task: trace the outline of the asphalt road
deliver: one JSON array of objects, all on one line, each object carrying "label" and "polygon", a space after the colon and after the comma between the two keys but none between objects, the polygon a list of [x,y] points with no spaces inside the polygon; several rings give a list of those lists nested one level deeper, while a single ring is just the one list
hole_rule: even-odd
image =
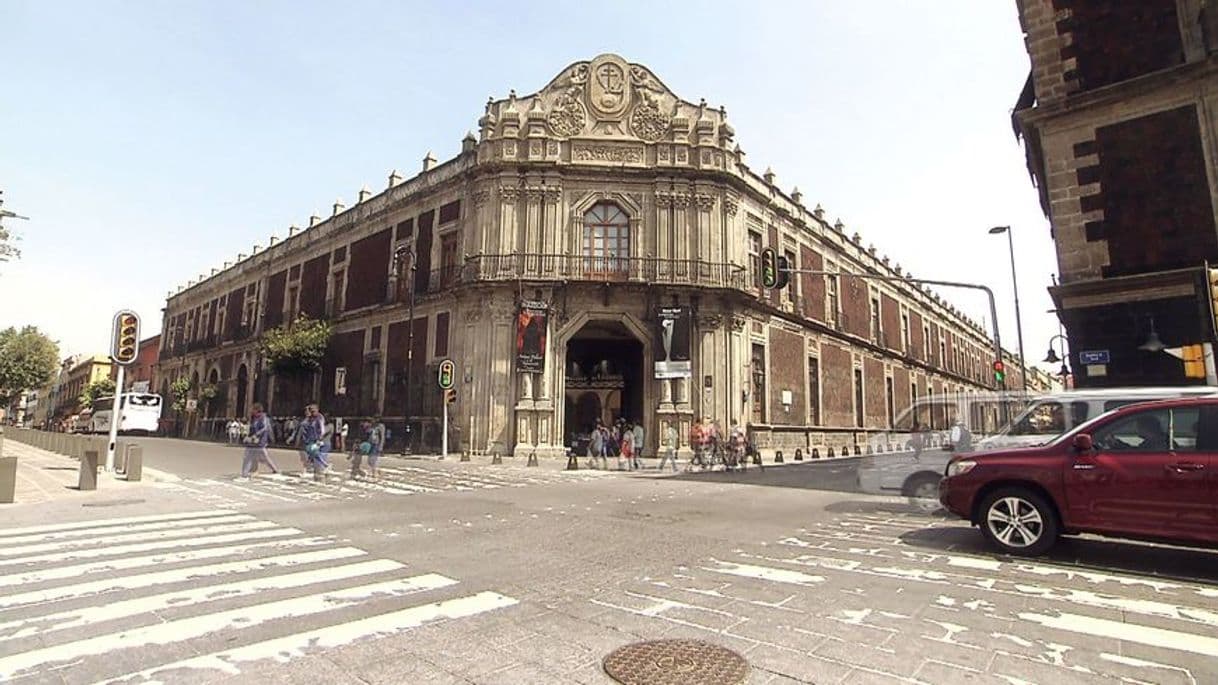
[{"label": "asphalt road", "polygon": [[1218,553],[1088,538],[1066,540],[1044,559],[1022,560],[993,555],[967,524],[917,510],[900,498],[879,498],[827,488],[848,489],[854,466],[846,461],[796,464],[739,474],[640,474],[387,458],[380,484],[284,477],[235,482],[239,450],[165,441],[147,449],[149,466],[178,472],[181,481],[142,486],[140,497],[102,511],[55,507],[7,509],[11,522],[0,534],[0,682],[81,683],[123,678],[125,682],[608,683],[600,662],[614,649],[641,640],[688,638],[711,642],[739,652],[749,663],[748,683],[1201,683],[1218,681]]}]

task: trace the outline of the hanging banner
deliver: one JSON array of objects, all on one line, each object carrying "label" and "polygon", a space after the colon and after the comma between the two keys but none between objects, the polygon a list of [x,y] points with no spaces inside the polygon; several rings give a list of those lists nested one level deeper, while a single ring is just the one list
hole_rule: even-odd
[{"label": "hanging banner", "polygon": [[685,307],[663,307],[659,309],[657,358],[655,362],[655,379],[673,378],[690,378],[692,374],[690,351],[691,311]]},{"label": "hanging banner", "polygon": [[548,304],[540,301],[521,301],[519,309],[517,324],[516,353],[516,372],[521,373],[544,373],[544,368],[547,330],[548,324]]}]

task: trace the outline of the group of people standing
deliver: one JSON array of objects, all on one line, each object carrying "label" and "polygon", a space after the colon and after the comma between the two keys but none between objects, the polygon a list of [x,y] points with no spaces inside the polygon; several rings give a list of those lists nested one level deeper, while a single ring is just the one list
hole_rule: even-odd
[{"label": "group of people standing", "polygon": [[603,468],[608,468],[608,460],[610,456],[616,458],[619,470],[636,470],[640,468],[638,460],[645,444],[645,433],[641,422],[619,419],[611,426],[606,426],[598,419],[590,437],[588,450],[594,466],[599,461]]},{"label": "group of people standing", "polygon": [[[332,471],[330,460],[332,445],[342,452],[347,445],[349,425],[345,423],[336,431],[334,422],[327,422],[316,403],[306,406],[303,418],[294,424],[289,442],[299,449],[302,477],[312,474],[315,480],[321,480]],[[358,426],[356,440],[349,443],[350,449],[351,477],[380,477],[379,460],[383,452],[388,432],[379,416],[362,420]],[[260,403],[254,403],[248,434],[244,439],[245,451],[240,479],[247,480],[257,472],[259,465],[265,463],[272,473],[279,474],[279,469],[270,458],[268,449],[273,433],[271,422]],[[363,471],[363,459],[367,456],[368,472]]]}]

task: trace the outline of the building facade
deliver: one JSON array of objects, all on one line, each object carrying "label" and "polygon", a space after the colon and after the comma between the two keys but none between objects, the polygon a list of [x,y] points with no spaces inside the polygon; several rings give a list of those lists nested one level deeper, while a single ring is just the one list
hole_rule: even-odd
[{"label": "building facade", "polygon": [[[438,361],[451,357],[459,368],[449,427],[455,443],[476,453],[557,455],[595,424],[623,418],[644,423],[647,453],[654,453],[662,429],[672,425],[685,444],[691,423],[701,418],[750,424],[763,448],[853,448],[920,397],[993,389],[992,346],[981,328],[935,294],[906,282],[870,280],[850,275],[909,276],[818,207],[808,210],[798,190],[782,191],[772,172],[756,173],[748,165],[724,110],[678,98],[648,68],[609,54],[569,66],[537,93],[491,101],[457,157],[438,165],[429,153],[420,173],[406,181],[394,171],[382,193],[362,191],[351,207],[336,202],[331,215],[251,253],[168,297],[157,381],[166,395],[176,378],[219,389],[208,411],[213,419],[242,413],[253,400],[266,401],[277,416],[295,415],[312,399],[330,416],[385,415],[396,440],[407,415],[415,445],[437,443],[442,398],[435,376]],[[268,370],[257,343],[267,331],[301,316],[329,319],[335,330],[319,372],[281,377]],[[760,281],[760,254],[770,246],[796,267],[832,274],[796,274],[784,290],[765,290]],[[1020,387],[1019,369],[1008,362],[1007,385]]]},{"label": "building facade", "polygon": [[[1203,0],[1140,0],[1136,2],[1105,3],[1086,0],[1017,0],[1032,69],[1015,113],[1016,131],[1025,141],[1029,168],[1052,226],[1061,278],[1051,292],[1069,341],[1073,379],[1077,386],[1215,384],[1211,349],[1215,338],[1210,268],[1218,259],[1218,223],[1215,219],[1218,95],[1218,9]],[[1207,358],[1187,364],[1190,349]]]},{"label": "building facade", "polygon": [[106,355],[86,355],[69,358],[65,363],[65,371],[61,374],[60,383],[56,392],[54,404],[54,416],[60,419],[69,419],[83,410],[78,399],[86,387],[92,383],[109,378],[113,379],[117,370],[110,358]]},{"label": "building facade", "polygon": [[159,358],[160,344],[160,335],[158,334],[140,341],[137,356],[134,362],[127,367],[124,372],[124,384],[127,391],[154,391],[155,387],[154,377]]}]

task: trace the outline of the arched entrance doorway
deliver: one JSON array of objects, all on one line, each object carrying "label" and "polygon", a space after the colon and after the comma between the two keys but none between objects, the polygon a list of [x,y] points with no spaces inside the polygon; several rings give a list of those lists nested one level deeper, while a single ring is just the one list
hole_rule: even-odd
[{"label": "arched entrance doorway", "polygon": [[568,442],[581,451],[586,444],[587,437],[598,421],[608,426],[620,419],[647,424],[647,417],[644,413],[647,375],[645,367],[644,344],[619,320],[589,320],[567,340],[565,359],[565,405],[564,428]]},{"label": "arched entrance doorway", "polygon": [[249,381],[247,368],[243,363],[238,369],[236,380],[236,415],[243,418],[246,414],[246,398]]}]

